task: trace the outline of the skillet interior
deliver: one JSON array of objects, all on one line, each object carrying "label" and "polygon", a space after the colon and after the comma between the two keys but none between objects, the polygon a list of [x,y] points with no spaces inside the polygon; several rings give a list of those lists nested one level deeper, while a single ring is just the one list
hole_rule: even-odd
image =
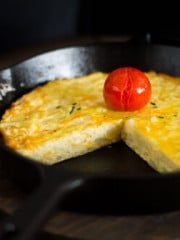
[{"label": "skillet interior", "polygon": [[[180,194],[173,181],[180,181],[180,177],[177,173],[163,176],[158,174],[153,170],[124,144],[120,142],[112,145],[112,148],[104,148],[97,151],[75,159],[69,160],[51,167],[46,167],[21,157],[5,147],[2,141],[0,144],[1,154],[0,158],[5,165],[13,179],[26,189],[31,189],[39,183],[46,174],[46,169],[56,169],[75,172],[81,172],[94,175],[93,180],[87,183],[79,194],[73,194],[74,202],[80,202],[75,208],[82,209],[82,205],[79,199],[84,191],[87,198],[82,201],[88,203],[91,194],[91,201],[96,202],[96,212],[100,205],[103,212],[102,204],[104,197],[111,203],[108,210],[117,209],[120,200],[123,207],[130,205],[132,201],[137,202],[138,209],[142,207],[144,212],[147,207],[157,210],[161,208],[166,209],[176,208],[178,204],[171,205],[174,198],[180,199]],[[158,72],[163,72],[174,75],[180,75],[180,49],[175,47],[155,45],[136,45],[112,43],[113,44],[89,45],[70,47],[43,54],[4,70],[0,71],[0,82],[11,84],[16,90],[7,94],[3,98],[0,104],[1,115],[5,108],[15,99],[39,84],[51,80],[58,78],[79,76],[85,74],[96,71],[103,71],[108,72],[120,66],[133,66],[142,69],[143,71],[154,70]],[[70,203],[67,198],[64,208],[71,208]],[[169,188],[163,188],[164,183]],[[83,210],[89,207],[85,204]],[[166,200],[164,204],[162,203],[166,196]],[[116,202],[112,202],[116,197]],[[153,194],[156,195],[153,199]],[[108,195],[112,196],[109,199]]]}]

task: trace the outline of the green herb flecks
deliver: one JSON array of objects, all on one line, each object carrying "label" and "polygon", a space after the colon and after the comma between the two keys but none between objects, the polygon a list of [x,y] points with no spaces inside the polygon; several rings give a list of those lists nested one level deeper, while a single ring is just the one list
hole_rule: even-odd
[{"label": "green herb flecks", "polygon": [[133,117],[129,115],[129,116],[126,117],[127,120],[134,118]]},{"label": "green herb flecks", "polygon": [[155,102],[150,102],[150,103],[153,108],[157,108],[157,106]]},{"label": "green herb flecks", "polygon": [[71,109],[69,113],[70,114],[72,114],[74,111],[76,107],[77,103],[75,102],[73,103],[72,104]]},{"label": "green herb flecks", "polygon": [[71,114],[76,110],[81,110],[81,107],[77,107],[77,103],[76,102],[72,103],[70,112],[68,113]]},{"label": "green herb flecks", "polygon": [[57,108],[55,109],[58,109],[62,107],[59,105],[55,107]]}]

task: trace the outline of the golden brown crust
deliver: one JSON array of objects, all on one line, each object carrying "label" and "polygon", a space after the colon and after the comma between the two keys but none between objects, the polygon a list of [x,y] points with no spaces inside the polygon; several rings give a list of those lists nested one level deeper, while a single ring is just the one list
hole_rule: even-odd
[{"label": "golden brown crust", "polygon": [[[162,172],[179,170],[180,166],[180,107],[180,78],[176,77],[172,77],[165,74],[150,72],[146,73],[152,85],[152,94],[150,102],[141,111],[129,112],[121,112],[108,109],[105,104],[102,94],[103,84],[108,74],[98,72],[80,78],[63,80],[58,80],[50,82],[43,86],[38,87],[15,102],[12,105],[5,113],[0,123],[0,130],[7,145],[22,154],[44,163],[51,164],[83,154],[114,142],[120,140],[122,135],[123,140],[145,160],[158,171]],[[141,146],[144,141],[144,147]]]}]

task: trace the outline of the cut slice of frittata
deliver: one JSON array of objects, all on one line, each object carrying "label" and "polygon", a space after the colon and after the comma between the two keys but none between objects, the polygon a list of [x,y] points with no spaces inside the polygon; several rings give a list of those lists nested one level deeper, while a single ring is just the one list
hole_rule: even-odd
[{"label": "cut slice of frittata", "polygon": [[145,160],[155,169],[160,172],[168,172],[180,170],[180,78],[176,78],[161,74],[149,73],[148,76],[151,81],[153,92],[152,91],[151,101],[149,104],[152,108],[146,108],[141,112],[140,110],[139,115],[135,115],[125,121],[122,130],[122,138],[127,144],[130,147]]}]

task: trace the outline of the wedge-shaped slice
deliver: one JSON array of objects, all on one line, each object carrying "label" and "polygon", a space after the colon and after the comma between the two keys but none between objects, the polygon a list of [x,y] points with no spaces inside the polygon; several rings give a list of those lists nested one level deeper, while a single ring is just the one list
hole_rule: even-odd
[{"label": "wedge-shaped slice", "polygon": [[139,115],[133,116],[129,119],[125,121],[122,131],[122,139],[137,153],[152,166],[152,167],[160,172],[168,172],[180,170],[180,79],[176,78],[172,78],[168,76],[161,74],[150,73],[149,76],[153,88],[153,92],[150,104],[151,104],[153,109],[145,108]]}]

